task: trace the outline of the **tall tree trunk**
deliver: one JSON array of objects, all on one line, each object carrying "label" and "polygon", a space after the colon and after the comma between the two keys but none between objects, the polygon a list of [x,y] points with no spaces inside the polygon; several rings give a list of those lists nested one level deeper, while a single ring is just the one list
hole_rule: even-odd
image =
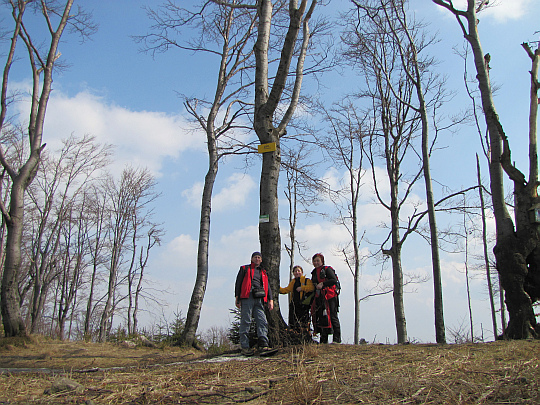
[{"label": "tall tree trunk", "polygon": [[268,337],[272,346],[281,341],[281,331],[285,325],[282,315],[279,309],[279,296],[280,280],[279,276],[281,252],[281,239],[279,223],[277,188],[278,182],[281,159],[279,148],[274,152],[263,154],[263,160],[260,183],[260,214],[262,219],[268,217],[268,222],[262,221],[259,224],[259,237],[263,261],[263,267],[268,271],[269,281],[274,297],[275,311],[268,311],[270,329]]},{"label": "tall tree trunk", "polygon": [[427,107],[424,95],[424,89],[416,39],[410,29],[405,8],[406,1],[392,3],[396,18],[406,40],[404,45],[398,31],[394,26],[392,32],[399,47],[402,58],[406,55],[410,55],[412,66],[405,66],[405,71],[414,86],[418,100],[418,107],[415,108],[420,115],[422,138],[422,166],[425,186],[428,218],[429,222],[433,280],[434,286],[434,304],[435,324],[436,342],[441,344],[446,343],[443,304],[442,283],[439,251],[438,232],[436,223],[435,206],[430,167],[430,158],[429,125]]},{"label": "tall tree trunk", "polygon": [[434,287],[434,304],[435,326],[436,342],[440,344],[446,343],[443,304],[442,281],[439,251],[438,231],[436,221],[435,206],[430,168],[429,137],[429,124],[427,114],[427,109],[424,97],[415,45],[410,36],[409,36],[414,56],[414,64],[415,76],[414,81],[419,101],[419,105],[418,110],[421,116],[422,130],[422,162],[426,196],[430,234],[433,281]]},{"label": "tall tree trunk", "polygon": [[[395,321],[397,336],[397,342],[402,344],[408,341],[404,304],[403,287],[403,272],[401,262],[401,245],[399,227],[398,189],[398,183],[392,180],[391,185],[391,204],[390,208],[391,218],[391,236],[392,246],[389,252],[392,263],[393,285],[393,296]],[[390,175],[398,176],[396,172]]]},{"label": "tall tree trunk", "polygon": [[216,148],[214,139],[213,145],[208,144],[209,154],[209,167],[205,178],[201,206],[201,213],[197,261],[197,274],[186,318],[185,326],[182,339],[188,345],[196,345],[196,333],[199,321],[208,278],[208,252],[210,228],[211,202],[213,188],[218,171],[218,162]]},{"label": "tall tree trunk", "polygon": [[506,316],[504,300],[504,290],[499,276],[498,280],[499,290],[499,308],[501,316],[502,334],[502,336],[504,336],[507,323],[506,320]]},{"label": "tall tree trunk", "polygon": [[[259,0],[257,10],[259,23],[255,51],[256,66],[255,73],[255,96],[254,129],[261,144],[272,142],[276,144],[276,151],[263,153],[261,174],[259,237],[264,266],[268,272],[270,285],[277,298],[279,290],[279,275],[281,256],[281,239],[279,223],[277,190],[281,160],[280,138],[286,133],[287,126],[297,106],[301,88],[304,62],[310,38],[308,23],[318,0],[312,0],[309,8],[306,12],[308,0],[295,1],[289,0],[289,25],[284,39],[278,69],[269,92],[269,47],[272,24],[273,0]],[[296,41],[303,26],[303,37],[296,65],[296,75],[291,99],[284,115],[278,125],[274,126],[275,115],[282,98],[290,71],[291,62],[295,51]],[[273,345],[281,341],[280,332],[285,325],[279,306],[279,300],[275,299],[275,309],[267,314],[270,329],[269,334],[270,344]]]},{"label": "tall tree trunk", "polygon": [[128,297],[127,320],[127,331],[128,335],[133,335],[137,332],[133,326],[133,321],[132,319],[134,303],[134,293],[135,295],[134,286],[134,282],[136,274],[136,270],[137,244],[139,224],[137,220],[137,213],[135,212],[133,223],[133,230],[131,246],[132,252],[130,265],[128,269],[127,280],[128,286],[127,299]]},{"label": "tall tree trunk", "polygon": [[[20,272],[21,264],[21,246],[23,215],[23,200],[24,188],[17,183],[20,183],[19,179],[15,179],[11,194],[10,211],[10,220],[7,221],[7,231],[5,263],[1,289],[1,302],[2,318],[5,336],[25,336],[27,332],[25,324],[22,318],[20,310],[18,284],[18,276]],[[15,204],[16,200],[20,204]]]},{"label": "tall tree trunk", "polygon": [[477,165],[477,176],[481,215],[482,221],[482,240],[484,261],[486,272],[486,277],[488,286],[488,290],[492,320],[492,325],[494,337],[496,341],[498,331],[493,286],[491,278],[491,272],[488,253],[487,230],[487,224],[485,210],[485,205],[483,193],[483,188],[480,171],[480,163],[478,155],[476,155]]},{"label": "tall tree trunk", "polygon": [[396,248],[392,249],[391,260],[392,258],[393,288],[393,297],[395,321],[397,336],[397,342],[401,344],[408,342],[407,328],[403,297],[403,273],[401,263],[401,250],[398,243]]},{"label": "tall tree trunk", "polygon": [[135,292],[133,314],[133,333],[136,333],[138,328],[138,314],[140,298],[141,295],[144,272],[149,255],[149,251],[151,247],[151,242],[149,236],[145,259],[143,259],[143,249],[141,246],[140,265],[140,272]]},{"label": "tall tree trunk", "polygon": [[464,197],[463,206],[463,226],[465,242],[465,262],[464,260],[465,271],[466,291],[469,317],[470,331],[470,342],[475,343],[474,327],[472,307],[470,286],[469,265],[468,256],[469,258],[469,233],[467,225],[466,216],[466,200]]},{"label": "tall tree trunk", "polygon": [[[13,181],[9,209],[2,203],[0,207],[3,215],[7,222],[6,258],[0,296],[0,303],[5,336],[20,336],[28,334],[21,316],[18,287],[18,279],[21,268],[21,245],[23,225],[25,191],[35,176],[39,164],[41,152],[45,146],[42,142],[43,129],[47,105],[52,87],[52,81],[53,69],[56,61],[60,56],[57,51],[61,36],[68,22],[73,0],[67,0],[63,10],[60,14],[60,20],[55,32],[49,24],[51,40],[44,63],[38,62],[35,54],[36,50],[26,31],[21,29],[26,2],[12,3],[14,17],[16,24],[10,50],[4,71],[1,100],[2,108],[0,118],[0,130],[4,126],[6,114],[6,96],[9,72],[13,59],[17,37],[25,42],[33,76],[33,84],[31,105],[28,129],[29,143],[29,152],[27,161],[18,169],[13,168],[7,160],[2,149],[0,155],[1,162]],[[49,11],[42,5],[42,12],[48,21]]]},{"label": "tall tree trunk", "polygon": [[[273,7],[272,0],[261,0],[257,11],[259,20],[258,33],[255,49],[256,64],[254,128],[261,144],[274,142],[276,146],[276,151],[263,153],[260,183],[260,205],[259,238],[264,268],[268,271],[270,287],[278,299],[279,290],[279,276],[281,253],[281,242],[279,222],[277,190],[281,160],[280,143],[280,134],[273,124],[273,118],[276,106],[269,103],[268,72],[268,56]],[[279,300],[275,299],[275,310],[267,313],[270,328],[268,337],[271,345],[275,345],[280,339],[279,334],[285,324],[280,311]],[[274,105],[280,99],[271,101]],[[281,91],[277,96],[281,97]],[[294,43],[295,35],[292,40]]]},{"label": "tall tree trunk", "polygon": [[[111,323],[113,307],[113,301],[116,290],[117,280],[117,270],[118,272],[117,264],[115,264],[116,260],[111,260],[108,278],[108,287],[107,287],[105,304],[101,315],[99,327],[98,342],[105,342],[108,332],[112,326]],[[113,250],[113,257],[115,256],[115,252]]]},{"label": "tall tree trunk", "polygon": [[[359,291],[360,269],[360,248],[359,250],[360,241],[358,237],[358,213],[357,204],[360,184],[357,184],[352,203],[352,227],[354,263],[353,281],[354,311],[354,344],[358,346],[360,339],[360,312]],[[361,176],[359,172],[357,176]]]},{"label": "tall tree trunk", "polygon": [[410,41],[410,47],[414,55],[414,82],[419,102],[418,110],[421,116],[422,130],[422,162],[426,196],[430,234],[433,279],[434,289],[434,306],[435,326],[436,342],[440,344],[446,343],[443,303],[442,281],[439,250],[438,231],[436,221],[435,207],[430,166],[429,137],[429,124],[420,71],[418,64],[417,51],[415,45],[407,29],[407,34]]},{"label": "tall tree trunk", "polygon": [[[91,340],[91,320],[94,303],[94,293],[96,286],[98,266],[99,259],[100,253],[100,248],[101,230],[103,223],[101,219],[96,222],[97,227],[94,248],[95,246],[95,251],[91,252],[92,258],[91,257],[92,265],[92,273],[89,288],[88,296],[86,304],[86,310],[84,316],[84,338],[87,342]],[[98,219],[102,214],[101,208],[98,207]]]},{"label": "tall tree trunk", "polygon": [[[436,342],[440,344],[445,344],[446,340],[443,305],[442,279],[442,275],[440,263],[438,236],[438,232],[436,222],[435,208],[433,195],[431,175],[429,161],[427,128],[423,126],[422,135],[422,148],[424,175],[426,191],[430,232],[432,265],[434,292],[434,306],[435,326]],[[427,123],[424,110],[422,121]]]}]

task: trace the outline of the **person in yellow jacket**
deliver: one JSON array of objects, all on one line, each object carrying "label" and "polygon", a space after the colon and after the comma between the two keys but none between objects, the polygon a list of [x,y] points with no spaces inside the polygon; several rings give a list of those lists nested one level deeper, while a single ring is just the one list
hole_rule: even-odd
[{"label": "person in yellow jacket", "polygon": [[309,293],[313,292],[315,288],[311,280],[303,275],[303,270],[301,266],[298,265],[293,267],[293,277],[288,286],[284,288],[280,287],[280,294],[286,294],[290,293],[289,312],[289,327],[301,333],[307,333],[309,336],[310,318],[310,314],[309,314],[311,302],[309,299]]}]

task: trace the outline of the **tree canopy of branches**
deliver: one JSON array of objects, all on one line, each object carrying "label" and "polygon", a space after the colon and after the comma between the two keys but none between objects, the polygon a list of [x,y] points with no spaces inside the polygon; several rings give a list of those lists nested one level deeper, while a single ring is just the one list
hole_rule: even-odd
[{"label": "tree canopy of branches", "polygon": [[[390,231],[388,237],[381,246],[381,252],[392,260],[394,311],[398,342],[403,343],[408,340],[403,295],[404,278],[401,261],[402,247],[408,236],[415,231],[423,215],[415,209],[414,214],[404,221],[400,213],[405,204],[409,204],[412,189],[422,176],[422,165],[415,163],[414,143],[418,140],[421,116],[418,109],[414,108],[416,93],[415,84],[407,70],[413,65],[409,52],[403,52],[403,48],[411,49],[403,41],[403,29],[399,27],[393,2],[380,2],[376,0],[371,2],[354,2],[356,7],[350,19],[350,28],[343,40],[347,46],[346,56],[359,64],[366,81],[366,90],[359,95],[371,104],[370,109],[371,119],[365,120],[369,125],[361,129],[367,138],[365,142],[366,156],[371,166],[376,198],[388,211],[390,216]],[[390,191],[388,202],[380,191],[381,183],[376,168],[379,158],[384,162]],[[406,177],[402,168],[408,160],[410,165],[420,167]]]}]

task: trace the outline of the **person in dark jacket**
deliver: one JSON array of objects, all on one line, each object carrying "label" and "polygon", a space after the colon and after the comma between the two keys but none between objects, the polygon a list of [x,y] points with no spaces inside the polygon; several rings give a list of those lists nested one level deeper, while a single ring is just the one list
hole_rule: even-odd
[{"label": "person in dark jacket", "polygon": [[284,288],[280,287],[280,294],[286,294],[290,293],[289,310],[289,327],[303,334],[309,334],[310,320],[310,315],[309,313],[310,307],[303,302],[309,293],[314,291],[314,287],[312,281],[304,276],[302,267],[298,265],[293,267],[293,277],[288,286]]},{"label": "person in dark jacket", "polygon": [[312,306],[312,314],[314,330],[315,333],[320,333],[320,343],[324,344],[328,343],[328,335],[333,333],[333,343],[341,343],[341,337],[340,322],[338,316],[339,302],[336,288],[337,282],[337,277],[333,268],[329,266],[324,266],[324,256],[320,252],[311,257],[314,268],[312,272],[312,281],[315,287],[316,294]]},{"label": "person in dark jacket", "polygon": [[264,352],[269,350],[268,331],[268,326],[264,306],[265,304],[269,310],[273,310],[273,302],[272,291],[268,282],[268,277],[266,271],[261,266],[262,260],[262,256],[260,252],[254,252],[251,257],[251,263],[247,265],[241,266],[236,279],[235,288],[235,297],[236,305],[241,311],[241,316],[239,330],[240,343],[243,354],[250,355],[254,353],[249,343],[249,333],[252,317],[255,319],[258,339],[258,346],[260,351]]}]

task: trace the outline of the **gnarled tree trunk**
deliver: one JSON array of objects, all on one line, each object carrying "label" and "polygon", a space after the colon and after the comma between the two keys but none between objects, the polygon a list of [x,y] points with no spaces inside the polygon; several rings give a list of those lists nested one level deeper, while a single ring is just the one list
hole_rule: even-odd
[{"label": "gnarled tree trunk", "polygon": [[[494,251],[501,284],[505,292],[505,300],[510,318],[509,323],[504,332],[504,337],[514,339],[523,339],[540,336],[540,326],[537,324],[532,305],[540,296],[540,259],[539,244],[540,240],[538,224],[531,220],[531,215],[539,202],[537,193],[538,179],[538,166],[536,144],[536,117],[538,106],[538,68],[540,49],[533,53],[528,46],[524,46],[532,60],[531,81],[531,103],[529,121],[529,160],[530,170],[528,179],[511,163],[509,143],[495,108],[489,76],[489,62],[492,56],[483,53],[477,29],[477,12],[487,5],[488,1],[484,0],[477,4],[476,0],[468,0],[467,11],[455,9],[450,0],[432,0],[437,4],[446,8],[456,16],[466,40],[470,43],[473,53],[481,99],[491,147],[490,166],[491,191],[495,217],[497,242]],[[515,227],[504,200],[503,168],[514,184],[515,208]]]}]

